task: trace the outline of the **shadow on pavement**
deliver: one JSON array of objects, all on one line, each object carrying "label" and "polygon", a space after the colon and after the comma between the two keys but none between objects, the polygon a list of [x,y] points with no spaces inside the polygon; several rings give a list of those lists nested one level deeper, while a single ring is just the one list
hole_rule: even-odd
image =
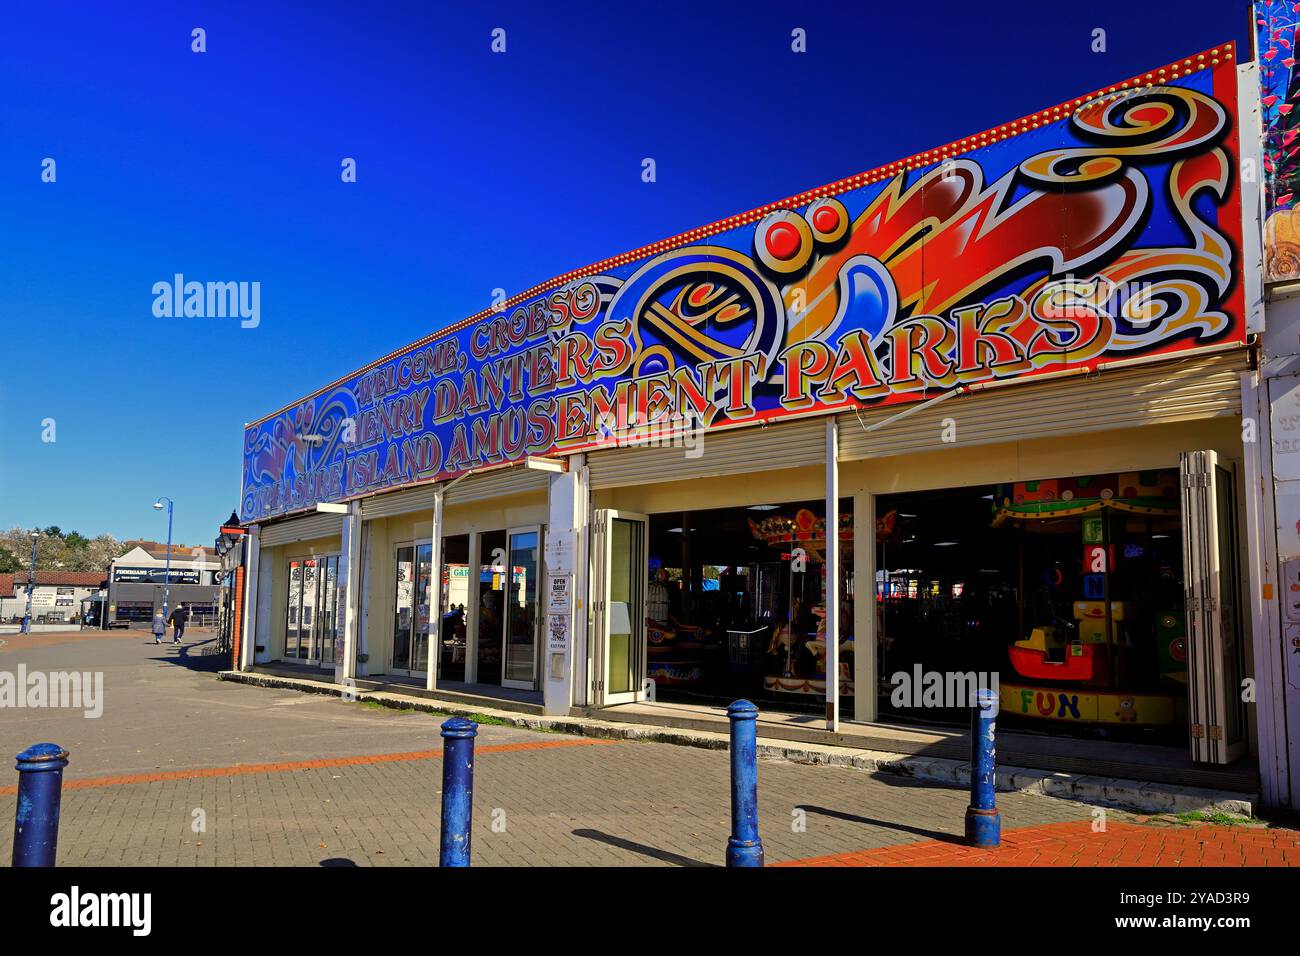
[{"label": "shadow on pavement", "polygon": [[319,866],[329,868],[356,868],[357,864],[352,860],[348,858],[327,858],[319,862]]},{"label": "shadow on pavement", "polygon": [[199,649],[215,644],[216,638],[212,637],[192,644],[183,643],[178,647],[165,640],[158,646],[152,640],[145,642],[147,646],[154,646],[161,650],[176,650],[175,654],[165,654],[154,659],[167,664],[184,667],[195,672],[216,673],[227,668],[227,656],[215,653],[207,654],[200,653]]},{"label": "shadow on pavement", "polygon": [[602,842],[615,847],[663,861],[674,865],[686,867],[716,867],[717,864],[709,863],[638,843],[593,829],[579,829],[572,831],[574,835]]},{"label": "shadow on pavement", "polygon": [[851,823],[856,823],[918,835],[937,841],[967,845],[961,836],[930,829],[870,818],[817,806],[802,804],[795,808],[808,812]]}]

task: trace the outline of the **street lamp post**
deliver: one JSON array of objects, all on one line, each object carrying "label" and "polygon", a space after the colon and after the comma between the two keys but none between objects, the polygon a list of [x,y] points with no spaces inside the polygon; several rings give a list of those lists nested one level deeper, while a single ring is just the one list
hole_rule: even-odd
[{"label": "street lamp post", "polygon": [[153,506],[155,510],[162,510],[164,501],[167,502],[168,527],[164,585],[164,601],[163,610],[164,622],[168,619],[169,605],[170,561],[171,553],[172,533],[173,501],[169,497],[163,496],[156,501]]},{"label": "street lamp post", "polygon": [[21,630],[21,634],[30,634],[33,597],[35,582],[36,550],[37,541],[40,536],[39,532],[33,531],[31,535],[32,544],[26,603],[26,610]]}]

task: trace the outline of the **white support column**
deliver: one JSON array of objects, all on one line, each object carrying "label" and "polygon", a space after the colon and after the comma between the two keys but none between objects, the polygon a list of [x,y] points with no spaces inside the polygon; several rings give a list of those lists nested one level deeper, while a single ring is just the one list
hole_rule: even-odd
[{"label": "white support column", "polygon": [[442,642],[441,588],[442,576],[441,566],[444,499],[443,492],[440,490],[435,493],[435,498],[431,532],[430,596],[428,658],[426,680],[426,689],[432,691],[437,688],[437,672],[440,661]]},{"label": "white support column", "polygon": [[373,571],[371,542],[372,536],[369,524],[363,520],[359,526],[359,543],[360,561],[356,575],[358,592],[357,607],[358,616],[357,629],[357,655],[355,659],[355,676],[359,678],[368,676],[368,662],[361,657],[369,655],[369,616],[370,612],[369,599],[370,587]]},{"label": "white support column", "polygon": [[571,704],[586,705],[590,703],[589,691],[592,685],[590,671],[593,658],[589,606],[588,600],[591,586],[590,536],[591,514],[590,473],[583,454],[569,459],[577,474],[575,493],[576,568],[574,582],[574,611],[570,658]]},{"label": "white support column", "polygon": [[1256,371],[1241,372],[1242,422],[1254,421],[1257,431],[1255,442],[1243,442],[1244,492],[1242,499],[1246,514],[1247,559],[1249,570],[1245,604],[1249,610],[1247,621],[1253,652],[1257,699],[1255,711],[1262,802],[1270,806],[1279,806],[1286,778],[1286,745],[1285,720],[1278,721],[1274,718],[1283,714],[1281,689],[1270,648],[1280,645],[1280,635],[1273,634],[1276,582],[1272,526],[1263,517],[1267,494],[1251,494],[1256,487],[1262,490],[1272,484],[1271,462],[1261,460],[1270,435],[1268,410],[1261,410]]},{"label": "white support column", "polygon": [[838,437],[836,416],[832,415],[826,418],[825,560],[825,600],[826,724],[829,731],[838,731],[839,717],[839,673],[838,669],[840,633],[839,623],[840,575],[839,544],[839,514]]},{"label": "white support column", "polygon": [[854,496],[854,529],[853,544],[855,581],[854,600],[854,648],[855,721],[872,722],[877,721],[877,657],[876,574],[875,495],[869,492],[860,492]]},{"label": "white support column", "polygon": [[342,523],[341,550],[337,582],[339,606],[337,618],[337,634],[335,642],[335,682],[340,684],[356,680],[356,657],[358,650],[360,580],[361,574],[361,538],[362,522],[359,502],[351,502]]},{"label": "white support column", "polygon": [[[271,644],[272,610],[274,606],[273,581],[273,565],[278,556],[267,559],[263,556],[260,560],[256,581],[255,626],[252,632],[254,639],[255,663],[269,663],[271,659]],[[260,646],[262,650],[255,650]]]},{"label": "white support column", "polygon": [[478,638],[481,583],[481,534],[477,531],[471,531],[469,535],[469,570],[467,594],[466,625],[466,639],[465,682],[470,684],[477,683],[478,649]]},{"label": "white support column", "polygon": [[248,529],[246,537],[246,561],[244,571],[244,606],[241,610],[242,616],[240,658],[237,664],[239,670],[248,671],[252,669],[255,658],[255,649],[257,642],[257,623],[260,586],[259,574],[260,570],[260,526],[254,525]]},{"label": "white support column", "polygon": [[[1261,371],[1262,382],[1256,387],[1243,375],[1243,420],[1253,416],[1256,421],[1255,443],[1244,443],[1247,484],[1244,494],[1247,517],[1247,539],[1251,547],[1251,593],[1253,658],[1256,698],[1253,712],[1256,722],[1261,795],[1265,805],[1300,807],[1300,734],[1287,731],[1300,725],[1300,659],[1295,658],[1293,641],[1300,640],[1300,628],[1291,611],[1291,587],[1300,581],[1300,556],[1294,543],[1296,503],[1300,498],[1300,473],[1294,453],[1285,453],[1295,429],[1290,424],[1300,405],[1300,380],[1293,355],[1268,361]],[[1275,347],[1295,348],[1291,343],[1282,344],[1284,329],[1293,343],[1300,320],[1293,302],[1269,304]],[[1258,486],[1264,494],[1251,494]]]},{"label": "white support column", "polygon": [[585,592],[586,575],[581,572],[580,543],[586,523],[586,471],[581,455],[569,460],[569,470],[549,475],[549,516],[545,555],[545,571],[542,616],[542,681],[544,712],[548,715],[567,715],[573,704],[573,684],[579,630],[583,630],[582,650],[585,654],[585,601],[580,602],[578,595]]}]

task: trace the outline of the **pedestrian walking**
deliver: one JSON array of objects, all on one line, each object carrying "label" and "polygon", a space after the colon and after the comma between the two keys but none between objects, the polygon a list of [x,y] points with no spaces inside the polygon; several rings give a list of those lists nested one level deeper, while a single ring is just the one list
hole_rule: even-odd
[{"label": "pedestrian walking", "polygon": [[173,627],[173,644],[180,644],[188,618],[189,613],[182,602],[173,612],[171,616],[171,623]]},{"label": "pedestrian walking", "polygon": [[166,628],[166,624],[161,610],[156,610],[152,624],[152,630],[155,637],[155,644],[161,644]]}]

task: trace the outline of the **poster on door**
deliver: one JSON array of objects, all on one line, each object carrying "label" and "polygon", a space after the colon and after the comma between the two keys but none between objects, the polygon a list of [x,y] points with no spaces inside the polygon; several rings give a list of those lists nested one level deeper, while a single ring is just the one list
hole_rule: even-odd
[{"label": "poster on door", "polygon": [[548,605],[549,613],[567,615],[571,608],[571,576],[558,574],[550,576],[550,586],[548,592]]}]

